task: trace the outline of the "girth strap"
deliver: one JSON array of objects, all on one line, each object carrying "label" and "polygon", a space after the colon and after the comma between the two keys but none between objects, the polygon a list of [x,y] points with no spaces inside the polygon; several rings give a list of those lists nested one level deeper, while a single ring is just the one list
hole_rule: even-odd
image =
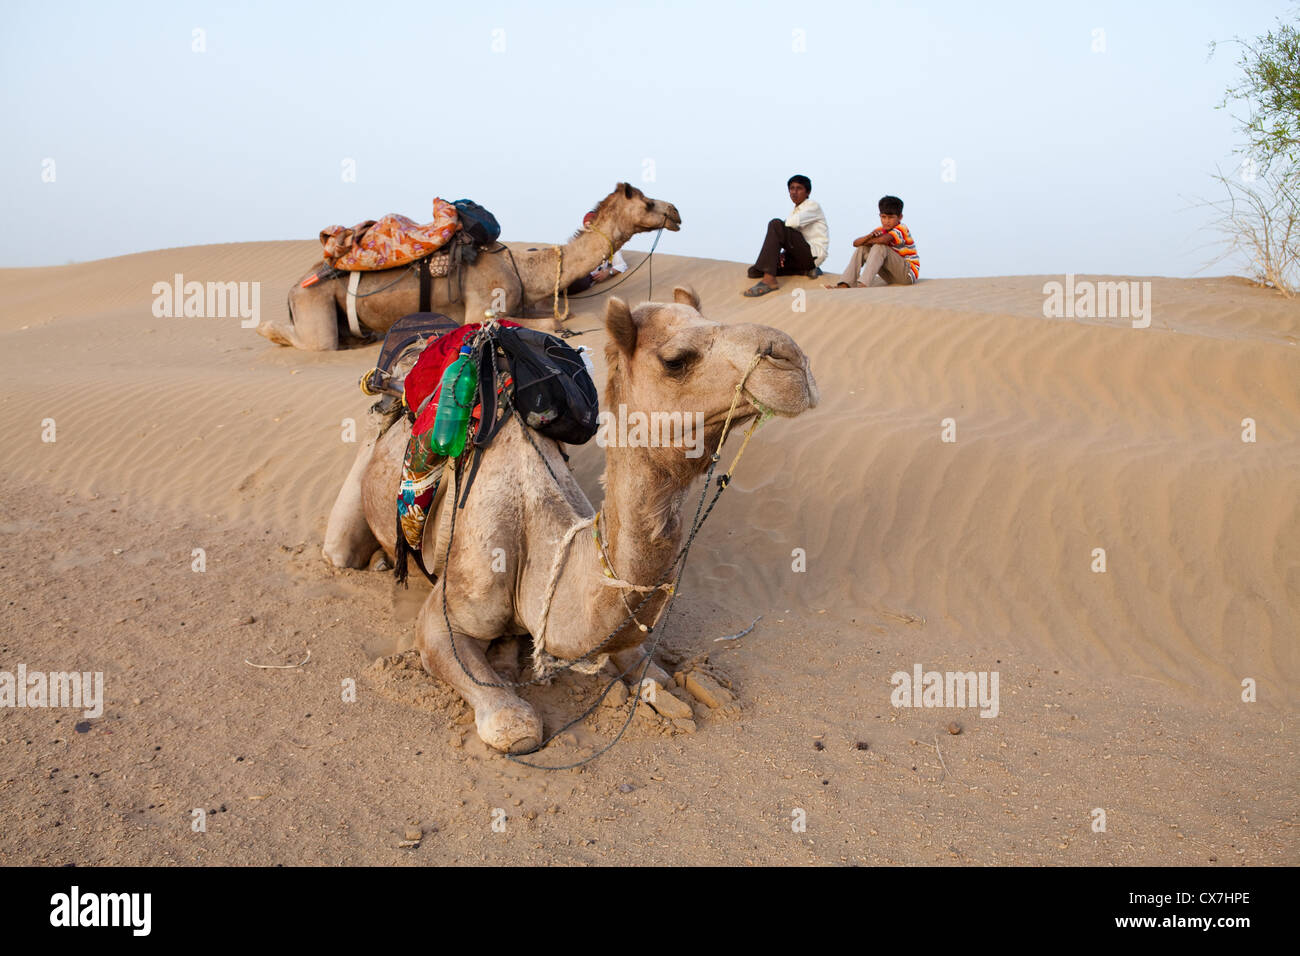
[{"label": "girth strap", "polygon": [[417,270],[419,278],[419,312],[424,313],[431,311],[432,281],[429,264],[429,257],[424,257],[417,262]]},{"label": "girth strap", "polygon": [[355,337],[364,338],[365,336],[361,329],[356,309],[356,296],[361,275],[360,271],[352,271],[349,276],[346,300],[346,311],[349,328]]}]

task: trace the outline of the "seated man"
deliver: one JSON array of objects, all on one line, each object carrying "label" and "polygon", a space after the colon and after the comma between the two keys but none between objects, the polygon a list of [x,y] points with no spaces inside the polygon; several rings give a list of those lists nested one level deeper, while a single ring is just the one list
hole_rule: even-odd
[{"label": "seated man", "polygon": [[879,200],[878,206],[882,227],[853,241],[855,249],[849,264],[837,284],[825,288],[848,288],[869,286],[876,275],[882,276],[888,284],[913,284],[919,275],[919,260],[914,241],[907,226],[902,223],[903,201],[897,197],[886,195]]},{"label": "seated man", "polygon": [[826,219],[819,204],[810,199],[811,181],[804,175],[794,175],[787,182],[789,197],[796,205],[786,220],[771,219],[758,260],[748,271],[748,277],[762,279],[742,294],[748,297],[757,297],[776,290],[778,286],[776,276],[802,274],[814,278],[821,275],[820,265],[826,258],[829,243]]}]

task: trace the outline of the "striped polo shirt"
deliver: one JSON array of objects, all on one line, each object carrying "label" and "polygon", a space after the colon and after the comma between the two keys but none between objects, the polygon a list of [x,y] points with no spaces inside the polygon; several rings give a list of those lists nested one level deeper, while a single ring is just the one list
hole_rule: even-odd
[{"label": "striped polo shirt", "polygon": [[889,232],[890,242],[890,248],[902,256],[912,273],[913,282],[919,277],[919,261],[914,240],[906,224],[901,223]]}]

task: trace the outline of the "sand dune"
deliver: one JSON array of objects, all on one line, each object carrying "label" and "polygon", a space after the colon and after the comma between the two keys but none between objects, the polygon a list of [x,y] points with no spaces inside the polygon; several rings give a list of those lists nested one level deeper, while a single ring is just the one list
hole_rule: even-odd
[{"label": "sand dune", "polygon": [[[653,277],[661,297],[678,281],[694,284],[709,316],[725,322],[756,321],[789,331],[812,358],[825,401],[815,413],[762,431],[694,559],[691,578],[726,603],[812,606],[851,618],[897,610],[965,639],[1047,649],[1071,663],[1203,686],[1235,686],[1246,673],[1271,683],[1270,694],[1295,693],[1296,605],[1300,574],[1300,307],[1233,279],[1152,280],[1153,326],[1134,330],[1128,320],[1050,320],[1042,316],[1044,277],[925,281],[915,288],[827,291],[804,279],[759,302],[740,298],[735,264],[659,256]],[[161,251],[60,268],[0,271],[6,343],[5,467],[13,477],[87,492],[124,493],[162,507],[273,526],[316,540],[352,450],[341,441],[344,418],[364,422],[366,399],[352,386],[377,347],[320,355],[273,348],[231,319],[156,319],[150,312],[152,284],[179,272],[192,279],[261,281],[263,310],[283,309],[284,291],[313,255],[313,243],[255,243]],[[590,494],[598,496],[599,451],[582,448],[574,463]],[[601,298],[575,303],[574,329],[598,329]],[[58,444],[41,444],[39,422],[49,416],[59,422]],[[636,302],[647,294],[644,269],[621,290]],[[807,551],[808,572],[791,571],[793,548]],[[1242,442],[1242,419],[1256,420],[1257,442]],[[1106,549],[1107,573],[1090,571],[1097,547]],[[940,440],[947,418],[954,420],[956,442]],[[602,329],[576,341],[603,347]],[[794,289],[805,292],[804,311],[795,311]]]},{"label": "sand dune", "polygon": [[[1027,660],[1097,685],[1134,678],[1163,685],[1181,701],[1235,702],[1245,676],[1258,681],[1261,708],[1275,714],[1294,709],[1300,676],[1296,652],[1300,594],[1300,307],[1237,279],[1151,279],[1152,327],[1135,330],[1128,319],[1044,319],[1044,275],[923,281],[917,287],[830,291],[801,278],[759,301],[741,298],[745,272],[735,263],[659,255],[654,262],[654,293],[662,300],[678,282],[693,284],[714,320],[770,324],[790,333],[811,358],[824,401],[813,413],[763,428],[693,553],[684,591],[721,620],[746,624],[754,613],[799,623],[849,649],[887,634],[904,661],[964,651],[970,657]],[[285,292],[316,255],[315,242],[266,242],[165,250],[49,269],[0,270],[1,468],[10,489],[41,489],[49,499],[111,497],[123,522],[150,527],[207,523],[239,531],[246,551],[288,539],[317,555],[326,515],[355,450],[341,438],[346,418],[363,427],[368,400],[354,386],[378,345],[324,355],[277,348],[231,319],[155,318],[151,285],[182,272],[187,279],[261,282],[263,316],[283,315]],[[578,341],[603,350],[600,297],[573,303]],[[574,469],[593,500],[599,500],[600,449],[588,445],[574,455]],[[76,529],[57,520],[58,505],[37,503],[31,519],[64,536]],[[387,601],[387,584],[344,575],[348,589]],[[636,305],[648,294],[644,269],[618,291]],[[40,440],[46,418],[57,422],[57,442]],[[792,571],[793,549],[806,551],[807,572]],[[1105,548],[1106,573],[1092,571],[1095,548]],[[1256,442],[1241,440],[1246,418],[1255,420]],[[942,440],[948,418],[957,440]]]}]

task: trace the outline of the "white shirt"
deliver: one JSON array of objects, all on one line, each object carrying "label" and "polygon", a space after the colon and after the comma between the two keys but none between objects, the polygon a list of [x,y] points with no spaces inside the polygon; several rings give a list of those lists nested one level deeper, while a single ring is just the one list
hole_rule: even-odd
[{"label": "white shirt", "polygon": [[604,268],[610,268],[613,274],[619,274],[626,271],[628,267],[620,252],[616,250],[611,258],[604,259],[597,268],[589,274],[592,275]]},{"label": "white shirt", "polygon": [[829,239],[828,227],[823,211],[818,203],[809,198],[794,208],[785,221],[786,226],[798,229],[807,241],[817,266],[821,265],[828,255]]}]

